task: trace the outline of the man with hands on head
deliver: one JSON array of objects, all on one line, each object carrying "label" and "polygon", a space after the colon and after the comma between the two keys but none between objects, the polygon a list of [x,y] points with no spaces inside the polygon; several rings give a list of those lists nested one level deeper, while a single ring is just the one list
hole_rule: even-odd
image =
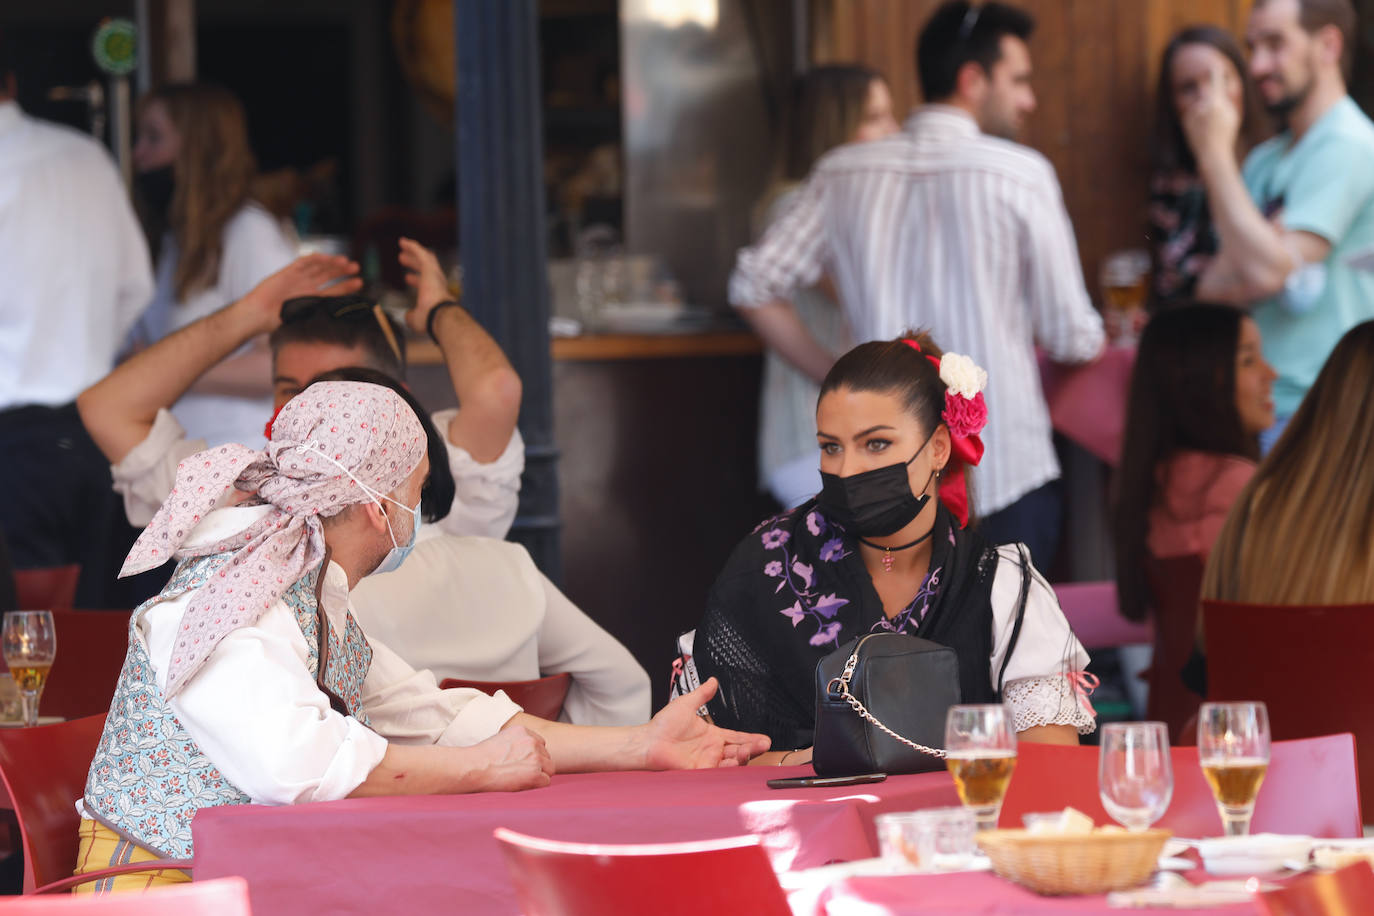
[{"label": "man with hands on head", "polygon": [[1280,373],[1274,389],[1278,422],[1261,437],[1265,451],[1276,440],[1337,341],[1351,326],[1374,316],[1374,274],[1348,264],[1351,257],[1374,246],[1374,126],[1348,95],[1346,85],[1354,50],[1356,18],[1349,0],[1257,0],[1251,13],[1245,38],[1250,51],[1249,72],[1265,105],[1283,130],[1251,152],[1242,167],[1235,156],[1240,115],[1225,101],[1224,74],[1217,70],[1182,118],[1185,132],[1196,159],[1220,242],[1219,254],[1198,281],[1198,300],[1227,302],[1251,309],[1264,339],[1265,358]]},{"label": "man with hands on head", "polygon": [[[264,280],[245,297],[159,341],[126,361],[79,397],[77,405],[89,434],[112,464],[115,489],[123,495],[127,517],[134,526],[145,526],[170,490],[178,462],[205,447],[202,441],[189,439],[168,409],[202,374],[258,334],[271,333],[275,410],[321,373],[350,366],[372,367],[399,379],[405,374],[404,341],[399,327],[367,309],[357,310],[346,320],[330,315],[330,297],[355,293],[361,286],[357,265],[344,257],[312,254],[300,258]],[[521,397],[520,379],[494,340],[450,297],[445,276],[433,254],[413,240],[401,239],[399,256],[416,291],[416,305],[406,313],[406,325],[417,333],[430,332],[440,347],[461,407],[433,414],[436,425],[444,434],[456,489],[453,507],[441,524],[444,533],[504,538],[515,515],[525,447],[516,427]],[[302,302],[298,321],[282,324],[282,302],[300,297],[315,297],[314,302]],[[379,321],[386,321],[386,337],[377,334]],[[375,342],[388,339],[395,342],[395,348]]]}]

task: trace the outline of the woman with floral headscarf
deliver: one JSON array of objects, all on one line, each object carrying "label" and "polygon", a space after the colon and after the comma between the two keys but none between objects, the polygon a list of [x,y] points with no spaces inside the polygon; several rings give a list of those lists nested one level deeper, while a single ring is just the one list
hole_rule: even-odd
[{"label": "woman with floral headscarf", "polygon": [[711,591],[706,613],[695,634],[692,660],[700,677],[718,677],[721,693],[707,706],[715,723],[767,733],[776,748],[799,748],[762,755],[754,762],[800,764],[809,761],[814,724],[816,664],[820,659],[861,634],[884,631],[910,634],[953,648],[957,655],[963,703],[1007,702],[1021,739],[1071,744],[1095,726],[1082,672],[1089,659],[1070,630],[1055,597],[1018,544],[995,547],[968,528],[967,468],[979,462],[987,412],[982,393],[988,375],[965,355],[943,353],[923,334],[859,345],[838,360],[822,384],[817,409],[817,437],[821,452],[822,493],[797,508],[763,523],[738,546]]},{"label": "woman with floral headscarf", "polygon": [[[364,576],[397,568],[414,544],[428,462],[421,420],[393,390],[358,382],[321,382],[291,400],[276,417],[264,452],[230,444],[199,453],[180,463],[175,488],[129,554],[126,575],[176,559],[179,565],[165,590],[131,616],[129,648],[84,793],[79,873],[119,863],[192,858],[191,818],[202,807],[239,804],[287,804],[381,794],[431,794],[532,788],[546,784],[554,771],[694,767],[742,763],[768,746],[765,738],[711,728],[694,714],[716,685],[668,706],[644,727],[588,728],[549,722],[526,715],[502,693],[438,689],[431,674],[415,671],[380,643],[369,641],[354,619],[348,593]],[[166,871],[162,881],[187,880],[183,871]]]}]

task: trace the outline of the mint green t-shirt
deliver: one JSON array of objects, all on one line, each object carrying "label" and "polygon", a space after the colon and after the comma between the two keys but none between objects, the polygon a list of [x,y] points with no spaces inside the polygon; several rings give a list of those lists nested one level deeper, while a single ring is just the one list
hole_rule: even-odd
[{"label": "mint green t-shirt", "polygon": [[1374,317],[1374,273],[1346,265],[1348,257],[1374,246],[1374,124],[1348,96],[1331,107],[1295,145],[1286,131],[1258,146],[1246,159],[1242,175],[1253,200],[1267,217],[1280,209],[1285,230],[1310,232],[1328,241],[1332,247],[1325,264],[1325,285],[1312,306],[1305,311],[1297,311],[1285,294],[1258,303],[1251,312],[1262,334],[1264,354],[1279,376],[1274,386],[1275,409],[1281,418],[1294,413],[1339,338],[1352,326]]}]

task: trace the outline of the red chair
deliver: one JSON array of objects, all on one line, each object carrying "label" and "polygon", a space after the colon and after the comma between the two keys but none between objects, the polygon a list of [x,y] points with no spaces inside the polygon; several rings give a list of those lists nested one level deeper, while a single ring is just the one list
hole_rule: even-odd
[{"label": "red chair", "polygon": [[242,877],[227,877],[208,881],[154,889],[141,893],[124,892],[95,896],[33,896],[14,898],[4,906],[7,916],[22,916],[251,916],[248,884]]},{"label": "red chair", "polygon": [[53,612],[57,646],[55,661],[40,700],[41,713],[70,719],[107,713],[127,651],[130,611],[91,611],[59,610]]},{"label": "red chair", "polygon": [[1260,893],[1259,899],[1269,916],[1355,916],[1369,912],[1374,898],[1374,871],[1368,862],[1359,862],[1329,873],[1319,873],[1302,876],[1277,889]]},{"label": "red chair", "polygon": [[[1252,825],[1254,833],[1271,832],[1328,837],[1360,837],[1362,833],[1354,741],[1348,733],[1315,738],[1273,742],[1268,772],[1259,793]],[[1021,827],[1024,813],[1075,807],[1092,817],[1098,825],[1114,823],[1103,807],[1098,794],[1098,747],[1086,746],[1070,747],[1022,742],[1018,748],[1018,761],[1001,811],[1000,826]],[[1181,837],[1219,836],[1222,826],[1212,794],[1202,775],[1196,747],[1173,747],[1172,754],[1175,787],[1170,807],[1159,823]]]},{"label": "red chair", "polygon": [[[1374,604],[1335,606],[1252,605],[1208,600],[1203,602],[1209,700],[1260,700],[1267,704],[1273,738],[1282,739],[1345,731],[1353,732],[1360,755],[1359,771],[1365,785],[1374,785],[1374,697],[1366,681],[1374,666]],[[1374,822],[1374,794],[1365,804],[1364,822]]]},{"label": "red chair", "polygon": [[81,569],[80,563],[61,566],[14,570],[13,575],[15,585],[18,609],[45,610],[72,609],[74,602]]},{"label": "red chair", "polygon": [[20,829],[24,856],[24,893],[51,893],[104,877],[158,867],[189,868],[190,862],[161,861],[155,865],[140,863],[113,867],[73,878],[77,857],[79,819],[74,803],[83,796],[89,767],[104,726],[105,714],[58,724],[31,728],[0,729],[0,777],[12,801]]},{"label": "red chair", "polygon": [[746,913],[755,916],[789,916],[791,909],[757,837],[749,836],[709,841],[642,845],[612,845],[571,843],[539,839],[498,827],[493,834],[500,843],[524,916],[635,916],[651,911],[659,916],[700,916],[707,913]]},{"label": "red chair", "polygon": [[564,672],[532,680],[505,682],[489,682],[450,678],[444,679],[439,686],[444,689],[453,688],[474,688],[489,694],[502,690],[528,714],[555,722],[559,717],[572,681],[571,674]]},{"label": "red chair", "polygon": [[1189,659],[1196,643],[1196,629],[1199,597],[1205,559],[1197,554],[1159,558],[1146,555],[1144,569],[1153,607],[1152,619],[1154,625],[1153,660],[1147,676],[1150,685],[1146,718],[1168,724],[1171,743],[1196,743],[1195,731],[1185,727],[1198,710],[1203,698],[1184,685],[1180,673]]},{"label": "red chair", "polygon": [[1127,620],[1120,614],[1114,581],[1058,583],[1053,586],[1065,615],[1079,640],[1088,649],[1102,649],[1151,642],[1152,630],[1148,623],[1138,623]]}]

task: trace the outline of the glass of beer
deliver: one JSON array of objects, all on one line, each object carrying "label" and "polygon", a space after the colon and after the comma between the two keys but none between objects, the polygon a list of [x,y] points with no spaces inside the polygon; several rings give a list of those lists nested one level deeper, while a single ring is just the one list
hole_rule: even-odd
[{"label": "glass of beer", "polygon": [[1266,705],[1261,702],[1238,702],[1234,703],[1204,703],[1200,709],[1198,723],[1198,743],[1200,763],[1204,776],[1212,789],[1227,837],[1248,835],[1256,798],[1270,760],[1270,733]]},{"label": "glass of beer", "polygon": [[1161,722],[1107,723],[1101,727],[1099,762],[1099,792],[1104,808],[1111,817],[1130,831],[1145,831],[1165,813],[1171,800],[1174,784],[1167,727]]},{"label": "glass of beer", "polygon": [[962,803],[973,812],[980,831],[995,828],[1006,791],[1016,764],[1016,738],[1009,711],[1001,704],[955,705],[950,708],[947,715],[945,743],[947,754],[946,762]]},{"label": "glass of beer", "polygon": [[5,613],[0,631],[0,645],[11,675],[20,690],[23,721],[27,728],[37,724],[39,699],[55,656],[56,639],[52,614],[48,611],[16,611]]}]

